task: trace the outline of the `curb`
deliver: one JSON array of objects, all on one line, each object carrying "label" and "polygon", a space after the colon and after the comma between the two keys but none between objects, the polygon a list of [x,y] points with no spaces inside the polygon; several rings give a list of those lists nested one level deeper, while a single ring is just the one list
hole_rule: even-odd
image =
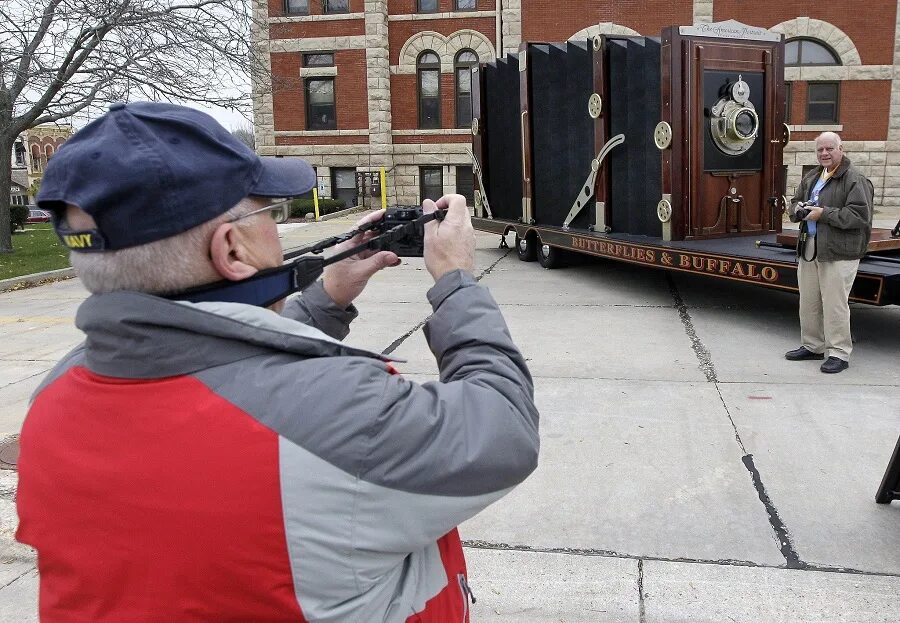
[{"label": "curb", "polygon": [[76,277],[75,268],[70,268],[61,269],[17,277],[0,281],[0,292],[4,292],[11,291],[43,285],[47,283]]},{"label": "curb", "polygon": [[338,218],[358,212],[371,210],[372,208],[361,206],[355,206],[336,212],[326,215],[320,217],[319,221],[311,221],[314,222],[320,222],[333,219]]}]

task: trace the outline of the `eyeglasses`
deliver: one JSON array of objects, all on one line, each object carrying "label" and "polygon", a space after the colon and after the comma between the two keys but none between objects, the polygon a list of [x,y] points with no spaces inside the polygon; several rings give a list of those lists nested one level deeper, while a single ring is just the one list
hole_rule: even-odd
[{"label": "eyeglasses", "polygon": [[273,220],[278,224],[285,223],[290,218],[291,212],[291,203],[294,199],[287,199],[266,206],[237,217],[228,220],[229,224],[263,212],[269,212]]}]

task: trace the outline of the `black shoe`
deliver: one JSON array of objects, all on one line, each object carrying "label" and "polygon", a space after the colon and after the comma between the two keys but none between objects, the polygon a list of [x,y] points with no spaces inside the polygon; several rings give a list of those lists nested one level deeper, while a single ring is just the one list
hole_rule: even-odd
[{"label": "black shoe", "polygon": [[849,364],[848,362],[836,357],[831,356],[820,367],[821,372],[826,373],[838,373],[848,368]]},{"label": "black shoe", "polygon": [[790,361],[811,360],[820,360],[824,359],[824,353],[814,353],[802,346],[799,348],[785,353],[785,358]]}]

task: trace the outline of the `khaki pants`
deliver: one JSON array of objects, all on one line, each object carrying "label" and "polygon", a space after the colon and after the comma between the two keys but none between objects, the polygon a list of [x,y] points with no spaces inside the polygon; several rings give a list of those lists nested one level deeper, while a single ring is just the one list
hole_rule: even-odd
[{"label": "khaki pants", "polygon": [[800,307],[801,345],[811,352],[818,353],[825,353],[826,357],[836,357],[848,362],[852,350],[852,346],[848,297],[858,269],[859,260],[829,261],[821,262],[817,260],[807,261],[800,259],[798,263],[798,279],[800,295]]}]

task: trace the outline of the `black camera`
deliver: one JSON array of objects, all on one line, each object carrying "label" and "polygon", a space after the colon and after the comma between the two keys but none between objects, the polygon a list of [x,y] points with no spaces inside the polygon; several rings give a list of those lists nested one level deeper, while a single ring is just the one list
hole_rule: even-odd
[{"label": "black camera", "polygon": [[414,222],[423,216],[423,210],[421,206],[398,206],[386,209],[378,229],[382,232],[388,233],[394,230],[394,235],[386,237],[385,243],[381,245],[383,250],[391,251],[402,257],[422,257],[424,253],[424,224]]},{"label": "black camera", "polygon": [[802,220],[806,218],[811,212],[810,206],[815,206],[817,202],[810,201],[808,202],[799,202],[797,207],[794,213],[798,220]]}]

